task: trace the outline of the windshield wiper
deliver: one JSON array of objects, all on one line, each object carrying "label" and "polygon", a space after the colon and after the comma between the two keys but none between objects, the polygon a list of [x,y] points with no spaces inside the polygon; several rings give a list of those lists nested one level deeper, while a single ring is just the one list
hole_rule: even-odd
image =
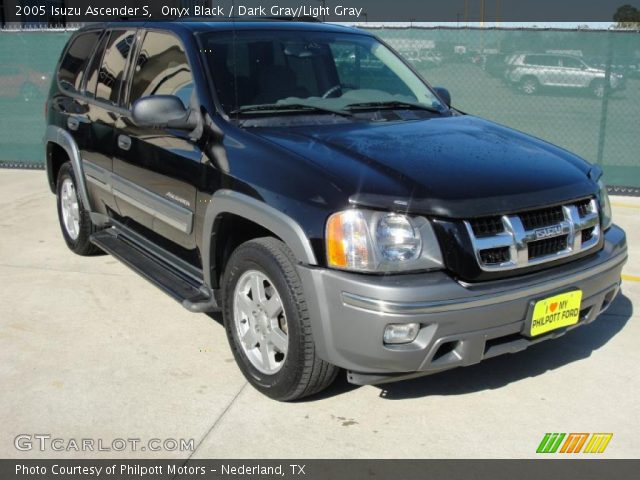
[{"label": "windshield wiper", "polygon": [[393,101],[383,101],[365,102],[348,104],[344,108],[348,110],[368,110],[391,109],[410,109],[423,110],[435,113],[442,113],[442,111],[436,108],[417,103],[408,102],[392,100]]},{"label": "windshield wiper", "polygon": [[260,105],[251,105],[243,106],[229,113],[232,115],[247,113],[267,113],[272,111],[277,112],[289,111],[294,112],[310,112],[329,113],[342,116],[352,116],[353,114],[348,111],[306,104],[264,104]]}]

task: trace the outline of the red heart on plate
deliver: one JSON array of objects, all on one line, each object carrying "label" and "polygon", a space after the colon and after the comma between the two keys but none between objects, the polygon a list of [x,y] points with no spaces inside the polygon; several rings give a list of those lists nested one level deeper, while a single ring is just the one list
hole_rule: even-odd
[{"label": "red heart on plate", "polygon": [[549,305],[549,308],[553,314],[557,308],[559,303],[555,302]]}]

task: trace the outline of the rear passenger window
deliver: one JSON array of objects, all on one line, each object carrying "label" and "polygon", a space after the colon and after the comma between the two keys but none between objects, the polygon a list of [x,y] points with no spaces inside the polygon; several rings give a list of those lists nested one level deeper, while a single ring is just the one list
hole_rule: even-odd
[{"label": "rear passenger window", "polygon": [[529,65],[542,66],[555,67],[559,66],[559,62],[558,57],[543,55],[528,55],[525,59],[524,63]]},{"label": "rear passenger window", "polygon": [[193,79],[185,51],[179,40],[171,34],[149,31],[145,36],[137,59],[132,81],[129,102],[130,107],[138,98],[154,95],[176,95],[181,99],[184,105],[188,107],[193,89]]},{"label": "rear passenger window", "polygon": [[128,57],[133,45],[135,36],[135,31],[117,31],[112,31],[97,76],[96,98],[114,104],[118,104],[120,89],[124,80],[125,71]]},{"label": "rear passenger window", "polygon": [[568,57],[564,57],[560,60],[562,61],[562,66],[568,68],[581,69],[582,65],[580,61],[574,58]]},{"label": "rear passenger window", "polygon": [[109,39],[109,34],[105,34],[102,38],[93,56],[93,58],[85,76],[86,76],[85,88],[82,93],[89,97],[95,98],[97,83],[103,56],[106,45]]},{"label": "rear passenger window", "polygon": [[63,57],[58,74],[58,78],[61,87],[65,90],[72,92],[79,92],[81,88],[84,73],[92,53],[100,35],[100,32],[89,32],[91,33],[81,34],[74,39]]}]

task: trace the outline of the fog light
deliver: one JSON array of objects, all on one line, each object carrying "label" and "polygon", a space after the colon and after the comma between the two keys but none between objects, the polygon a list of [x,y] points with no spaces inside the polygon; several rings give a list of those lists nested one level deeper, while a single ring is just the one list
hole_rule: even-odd
[{"label": "fog light", "polygon": [[406,324],[390,324],[386,326],[383,338],[385,344],[400,344],[409,343],[416,339],[419,329],[419,323],[408,323]]}]

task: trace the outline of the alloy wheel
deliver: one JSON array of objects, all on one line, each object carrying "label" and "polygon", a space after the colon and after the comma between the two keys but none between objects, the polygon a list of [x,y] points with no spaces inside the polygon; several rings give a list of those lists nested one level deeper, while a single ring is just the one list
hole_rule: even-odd
[{"label": "alloy wheel", "polygon": [[69,178],[64,178],[60,193],[60,203],[64,226],[67,233],[72,240],[77,240],[79,233],[80,216],[78,199],[73,181]]},{"label": "alloy wheel", "polygon": [[535,93],[537,89],[537,85],[535,81],[531,80],[526,80],[523,85],[522,88],[523,92],[528,95],[531,95]]},{"label": "alloy wheel", "polygon": [[287,321],[281,297],[271,280],[262,272],[255,270],[248,270],[241,275],[234,290],[233,318],[238,339],[244,353],[254,367],[262,373],[272,375],[278,372],[284,364],[288,349],[288,336]]}]

